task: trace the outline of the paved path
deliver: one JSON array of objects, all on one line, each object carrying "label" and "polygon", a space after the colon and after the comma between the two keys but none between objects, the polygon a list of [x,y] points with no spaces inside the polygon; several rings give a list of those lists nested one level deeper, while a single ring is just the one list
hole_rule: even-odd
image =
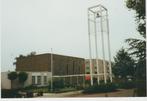
[{"label": "paved path", "polygon": [[83,94],[82,91],[77,91],[62,93],[44,93],[43,96],[39,96],[38,98],[41,98],[39,97],[44,98],[54,98],[69,97],[133,97],[133,89],[125,89],[127,90],[123,89],[121,89],[119,90],[114,92],[106,93],[102,93],[88,94]]}]

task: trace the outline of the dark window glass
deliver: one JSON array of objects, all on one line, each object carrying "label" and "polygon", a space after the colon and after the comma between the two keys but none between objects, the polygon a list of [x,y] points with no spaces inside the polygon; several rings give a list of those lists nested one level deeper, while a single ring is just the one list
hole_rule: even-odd
[{"label": "dark window glass", "polygon": [[40,85],[41,83],[41,76],[37,76],[37,84]]},{"label": "dark window glass", "polygon": [[35,76],[32,76],[32,83],[34,86],[35,82]]},{"label": "dark window glass", "polygon": [[67,68],[66,72],[67,70],[67,76],[68,74],[68,63],[67,66],[66,70]]},{"label": "dark window glass", "polygon": [[47,76],[44,76],[44,84],[47,84]]}]

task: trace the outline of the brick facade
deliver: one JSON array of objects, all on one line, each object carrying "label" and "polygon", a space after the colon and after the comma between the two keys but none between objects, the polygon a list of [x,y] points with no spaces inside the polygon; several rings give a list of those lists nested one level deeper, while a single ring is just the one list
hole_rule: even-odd
[{"label": "brick facade", "polygon": [[[66,56],[54,54],[52,55],[53,57],[53,75],[69,75],[80,74],[84,74],[85,72],[84,63],[85,65],[85,60],[82,58],[73,57],[69,56]],[[51,54],[42,54],[40,55],[34,55],[26,57],[17,58],[16,65],[16,71],[20,71],[37,72],[46,71],[51,72]]]}]

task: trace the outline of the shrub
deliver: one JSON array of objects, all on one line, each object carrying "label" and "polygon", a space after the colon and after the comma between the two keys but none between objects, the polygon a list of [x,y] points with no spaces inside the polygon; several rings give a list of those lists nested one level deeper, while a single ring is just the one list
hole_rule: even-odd
[{"label": "shrub", "polygon": [[24,83],[27,79],[28,78],[28,74],[25,72],[19,72],[18,77],[18,79],[20,83]]},{"label": "shrub", "polygon": [[33,96],[33,92],[31,91],[27,91],[26,94],[28,98],[34,97]]},{"label": "shrub", "polygon": [[135,82],[131,81],[127,81],[125,82],[121,82],[117,84],[118,88],[124,89],[128,89],[135,88]]},{"label": "shrub", "polygon": [[29,86],[28,86],[20,90],[25,92],[28,91],[32,91],[33,93],[44,92],[42,93],[47,93],[48,91],[48,87],[46,86],[43,87],[39,87],[31,85]]},{"label": "shrub", "polygon": [[37,88],[36,87],[32,85],[28,85],[30,86],[26,86],[23,90],[29,90]]},{"label": "shrub", "polygon": [[109,84],[105,84],[95,85],[91,86],[85,89],[84,89],[83,93],[101,93],[115,91],[117,89],[116,85],[112,83],[107,83]]},{"label": "shrub", "polygon": [[63,88],[56,90],[52,91],[55,93],[60,93],[72,91],[73,91],[77,90],[74,88],[68,87],[70,88]]},{"label": "shrub", "polygon": [[85,87],[81,86],[76,86],[76,89],[79,90],[83,89]]},{"label": "shrub", "polygon": [[[64,82],[62,79],[54,79],[53,82],[53,89],[57,89],[56,90],[58,89],[63,88],[65,87]],[[51,89],[51,83],[49,83],[48,88]]]},{"label": "shrub", "polygon": [[146,96],[146,92],[147,88],[146,90],[146,84],[145,80],[137,80],[136,83],[136,90],[137,96],[142,96],[142,97]]},{"label": "shrub", "polygon": [[18,77],[17,72],[10,72],[8,75],[8,79],[11,80],[11,88],[13,88],[12,83],[13,80],[17,79],[17,75]]},{"label": "shrub", "polygon": [[10,72],[8,75],[8,79],[11,80],[15,80],[17,77],[17,73],[15,72]]},{"label": "shrub", "polygon": [[2,90],[1,91],[1,97],[4,98],[13,98],[22,97],[18,94],[18,90],[10,90],[4,89]]}]

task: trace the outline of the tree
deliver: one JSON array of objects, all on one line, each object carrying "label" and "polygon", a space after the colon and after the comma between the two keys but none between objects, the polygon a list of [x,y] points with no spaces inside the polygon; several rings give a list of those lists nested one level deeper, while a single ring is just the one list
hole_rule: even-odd
[{"label": "tree", "polygon": [[126,1],[126,5],[130,10],[134,10],[136,12],[136,16],[135,19],[136,17],[137,27],[138,25],[137,29],[139,33],[143,38],[142,40],[140,39],[134,39],[132,38],[126,39],[126,42],[128,42],[130,46],[130,50],[134,51],[131,53],[134,54],[135,54],[137,58],[142,59],[140,60],[144,60],[146,55],[146,40],[145,42],[146,36],[146,21],[145,17],[146,19],[145,10],[145,0],[128,0]]},{"label": "tree", "polygon": [[11,89],[12,87],[12,81],[16,79],[17,79],[17,73],[15,72],[10,72],[8,75],[8,79],[11,80]]},{"label": "tree", "polygon": [[35,53],[37,52],[33,51],[26,56],[33,56],[37,54]]},{"label": "tree", "polygon": [[128,76],[133,77],[134,75],[134,63],[135,61],[129,56],[128,52],[124,51],[126,50],[122,48],[122,49],[119,50],[116,56],[117,57],[114,57],[113,72],[113,73],[115,76],[115,77],[119,78],[120,77],[125,80],[127,80],[127,78]]},{"label": "tree", "polygon": [[137,60],[136,68],[135,72],[136,80],[136,86],[139,91],[142,90],[143,93],[142,94],[138,94],[138,95],[143,96],[145,96],[146,90],[146,40],[145,42],[146,36],[146,22],[145,5],[145,0],[127,0],[126,3],[126,7],[127,5],[128,9],[133,10],[136,12],[136,16],[135,16],[137,24],[138,28],[137,26],[137,30],[139,33],[141,37],[142,35],[143,39],[136,39],[132,38],[126,39],[126,41],[129,45],[130,46],[129,49],[131,52],[131,54],[136,56]]},{"label": "tree", "polygon": [[138,27],[137,28],[137,29],[139,33],[143,38],[144,39],[136,39],[132,38],[126,39],[126,41],[129,45],[130,46],[129,50],[131,50],[133,55],[137,56],[135,57],[138,58],[139,62],[141,60],[145,60],[146,54],[146,40],[145,42],[146,36],[146,21],[145,17],[146,19],[145,10],[145,0],[127,0],[126,3],[126,5],[130,10],[134,10],[136,13],[136,22],[138,23],[136,23]]},{"label": "tree", "polygon": [[19,82],[22,84],[23,84],[24,87],[24,82],[27,80],[28,76],[29,75],[25,72],[19,72],[18,77]]}]

